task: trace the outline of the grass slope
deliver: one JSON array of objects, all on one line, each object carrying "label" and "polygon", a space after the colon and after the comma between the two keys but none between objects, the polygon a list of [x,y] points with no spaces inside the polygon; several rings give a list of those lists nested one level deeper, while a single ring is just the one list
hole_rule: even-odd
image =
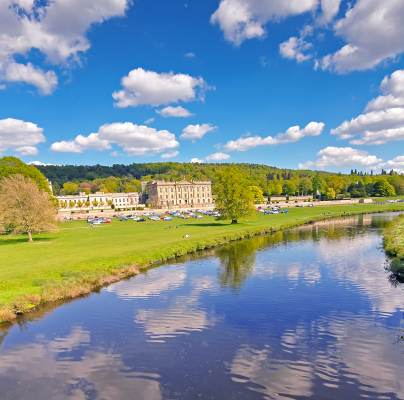
[{"label": "grass slope", "polygon": [[[138,223],[131,221],[121,222],[115,221],[110,225],[95,227],[89,227],[87,223],[78,221],[62,223],[57,233],[39,235],[33,244],[26,243],[26,237],[16,236],[0,236],[0,322],[12,320],[18,314],[28,312],[43,303],[76,297],[85,294],[98,287],[135,274],[141,269],[177,256],[257,234],[270,232],[327,218],[363,213],[399,210],[404,210],[404,204],[387,204],[385,205],[360,205],[326,206],[310,208],[296,208],[285,214],[265,216],[260,214],[233,225],[206,217],[201,220],[175,220],[171,222],[148,222]],[[188,239],[183,238],[186,234],[190,235]]]},{"label": "grass slope", "polygon": [[392,264],[392,269],[404,275],[404,214],[398,218],[392,221],[388,228],[386,228],[384,236],[384,246],[387,254],[396,259]]}]

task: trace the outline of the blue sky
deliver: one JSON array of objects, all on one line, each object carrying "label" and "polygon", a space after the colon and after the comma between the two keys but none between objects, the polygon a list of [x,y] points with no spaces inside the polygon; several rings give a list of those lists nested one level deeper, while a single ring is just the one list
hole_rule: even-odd
[{"label": "blue sky", "polygon": [[30,0],[4,0],[0,6],[0,150],[2,155],[16,155],[28,162],[36,161],[58,164],[104,164],[158,161],[201,161],[252,162],[292,168],[304,167],[340,171],[356,168],[365,170],[387,168],[404,171],[404,40],[404,3],[400,0],[359,0],[351,2],[336,0],[210,0],[136,0],[56,0],[52,3]]}]

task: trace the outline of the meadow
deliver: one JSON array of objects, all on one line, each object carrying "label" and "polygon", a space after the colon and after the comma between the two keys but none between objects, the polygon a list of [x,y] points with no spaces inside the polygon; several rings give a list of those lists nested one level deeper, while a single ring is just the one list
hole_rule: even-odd
[{"label": "meadow", "polygon": [[169,222],[156,222],[152,221],[140,222],[114,220],[112,224],[93,227],[83,221],[61,222],[58,232],[36,235],[34,242],[30,244],[24,236],[0,236],[0,322],[12,320],[19,314],[29,312],[44,303],[77,297],[109,283],[137,274],[140,270],[175,257],[254,235],[267,233],[324,219],[346,215],[388,211],[404,211],[404,203],[347,205],[292,208],[288,214],[268,215],[257,214],[234,225],[207,216],[200,220],[192,219],[184,220],[176,218]]}]

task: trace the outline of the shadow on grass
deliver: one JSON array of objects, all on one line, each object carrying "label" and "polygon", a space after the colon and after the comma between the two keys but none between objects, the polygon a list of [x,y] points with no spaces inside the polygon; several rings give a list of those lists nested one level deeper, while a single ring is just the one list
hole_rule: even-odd
[{"label": "shadow on grass", "polygon": [[[9,236],[11,237],[1,238],[0,241],[0,246],[7,245],[13,245],[21,243],[29,243],[28,238],[24,237],[13,237]],[[37,243],[48,242],[54,239],[47,237],[39,237],[35,238],[34,236],[34,241],[29,244],[34,245]]]}]

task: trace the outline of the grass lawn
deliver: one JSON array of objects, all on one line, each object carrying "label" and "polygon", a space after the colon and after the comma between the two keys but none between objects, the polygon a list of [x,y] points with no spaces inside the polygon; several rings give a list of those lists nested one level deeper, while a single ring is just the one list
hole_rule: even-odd
[{"label": "grass lawn", "polygon": [[[235,225],[205,217],[200,220],[188,220],[176,219],[170,222],[156,222],[150,221],[139,223],[132,221],[121,222],[114,219],[113,224],[91,227],[85,222],[78,221],[61,223],[58,233],[37,235],[33,244],[26,243],[26,237],[16,236],[0,236],[0,322],[13,319],[15,314],[27,312],[44,302],[76,297],[104,284],[136,273],[137,269],[180,255],[251,235],[282,229],[325,218],[349,214],[398,210],[404,210],[404,203],[380,205],[345,205],[290,209],[289,214],[267,215],[258,214]],[[189,238],[183,238],[187,234]]]},{"label": "grass lawn", "polygon": [[[385,248],[387,253],[393,257],[395,257],[403,262],[404,262],[404,216],[400,216],[399,218],[395,219],[385,231],[384,242]],[[404,263],[400,263],[401,265],[402,272],[404,272]]]}]

